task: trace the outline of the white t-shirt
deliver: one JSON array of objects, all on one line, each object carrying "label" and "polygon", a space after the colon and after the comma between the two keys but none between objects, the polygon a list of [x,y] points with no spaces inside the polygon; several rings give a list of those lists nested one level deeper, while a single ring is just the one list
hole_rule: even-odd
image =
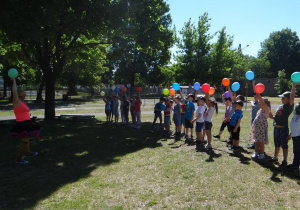
[{"label": "white t-shirt", "polygon": [[290,123],[291,133],[291,137],[295,137],[300,136],[300,117],[299,117],[296,115],[294,115]]},{"label": "white t-shirt", "polygon": [[210,109],[209,109],[205,118],[205,121],[210,122],[212,122],[212,118],[214,113],[216,109],[214,107],[210,107]]},{"label": "white t-shirt", "polygon": [[204,121],[204,113],[206,109],[206,106],[198,106],[196,112],[196,119],[200,113],[201,114],[202,114],[200,118],[195,121],[198,122],[203,123]]}]

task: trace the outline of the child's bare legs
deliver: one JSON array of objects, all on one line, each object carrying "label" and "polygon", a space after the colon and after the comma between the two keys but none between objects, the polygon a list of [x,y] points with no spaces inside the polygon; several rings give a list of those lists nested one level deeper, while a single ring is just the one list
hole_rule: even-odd
[{"label": "child's bare legs", "polygon": [[280,150],[280,147],[275,147],[274,157],[278,159],[279,154]]},{"label": "child's bare legs", "polygon": [[287,161],[288,153],[288,149],[283,149],[283,157],[285,161]]},{"label": "child's bare legs", "polygon": [[[266,145],[262,142],[255,142],[255,152],[257,152],[259,154],[264,154],[265,146]],[[258,144],[258,150],[256,150],[256,144]]]},{"label": "child's bare legs", "polygon": [[202,141],[203,137],[202,132],[196,132],[197,138],[198,141]]},{"label": "child's bare legs", "polygon": [[211,130],[204,130],[207,136],[208,144],[211,144],[212,137],[211,132]]},{"label": "child's bare legs", "polygon": [[187,131],[185,131],[186,133],[186,138],[190,137],[189,136],[189,128],[184,129]]}]

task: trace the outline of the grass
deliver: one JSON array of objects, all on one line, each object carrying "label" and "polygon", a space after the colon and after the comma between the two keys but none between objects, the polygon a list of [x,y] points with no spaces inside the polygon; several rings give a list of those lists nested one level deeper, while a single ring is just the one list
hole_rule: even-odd
[{"label": "grass", "polygon": [[[224,133],[221,140],[214,140],[212,144],[214,149],[210,151],[202,149],[197,153],[194,146],[187,146],[180,140],[149,132],[153,115],[143,115],[142,131],[123,126],[103,122],[104,116],[97,117],[98,121],[94,123],[66,122],[57,121],[53,122],[39,122],[43,128],[41,140],[31,140],[31,147],[33,151],[39,151],[39,156],[31,159],[29,165],[16,165],[14,161],[19,140],[11,138],[8,134],[9,126],[0,126],[0,160],[0,209],[152,209],[159,209],[163,208],[172,209],[267,209],[300,209],[299,193],[300,173],[293,174],[283,171],[265,161],[256,162],[251,160],[252,150],[247,150],[250,121],[250,112],[245,110],[241,131],[241,153],[235,154],[228,150],[224,141],[228,134]],[[269,120],[269,143],[266,147],[267,156],[272,156],[274,148],[272,130],[272,121]],[[217,134],[224,112],[213,117],[213,133]],[[292,152],[289,153],[289,163],[292,159]],[[292,145],[290,141],[290,151],[292,151]],[[282,161],[282,152],[279,157]],[[13,124],[13,121],[6,121]]]}]

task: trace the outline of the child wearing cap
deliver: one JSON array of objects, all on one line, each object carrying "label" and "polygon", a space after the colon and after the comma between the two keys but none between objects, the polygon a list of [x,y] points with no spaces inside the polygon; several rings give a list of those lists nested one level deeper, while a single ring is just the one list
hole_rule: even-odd
[{"label": "child wearing cap", "polygon": [[290,136],[292,137],[293,141],[293,152],[294,154],[293,163],[287,168],[291,171],[297,171],[299,170],[300,160],[300,101],[295,107],[295,113],[290,123],[291,132]]},{"label": "child wearing cap", "polygon": [[160,122],[160,128],[162,125],[162,116],[161,112],[162,110],[162,106],[165,101],[164,97],[161,97],[159,102],[155,104],[154,111],[154,118],[153,123],[151,129],[151,130],[154,129],[155,124],[157,120],[158,118]]},{"label": "child wearing cap", "polygon": [[[185,121],[186,135],[186,139],[189,139],[192,137],[189,138],[189,131],[193,132],[192,131],[193,127],[193,123],[192,122],[194,117],[195,105],[194,107],[193,100],[194,96],[193,94],[189,94],[188,97],[184,102],[186,106],[185,107]],[[181,91],[180,90],[181,99],[184,99]]]},{"label": "child wearing cap", "polygon": [[275,146],[274,157],[269,161],[278,164],[278,157],[280,150],[280,146],[283,150],[283,160],[281,165],[279,166],[283,167],[287,166],[288,148],[288,141],[287,139],[289,134],[288,121],[289,115],[293,112],[295,93],[296,84],[294,82],[291,92],[287,91],[280,95],[282,103],[282,105],[278,107],[278,108],[275,113],[275,117],[270,111],[269,117],[274,120],[274,144]]},{"label": "child wearing cap", "polygon": [[235,109],[231,116],[230,121],[230,129],[233,142],[232,145],[231,150],[235,151],[238,150],[239,142],[240,130],[240,126],[241,120],[243,117],[242,106],[243,108],[243,101],[239,100],[238,99],[235,103],[234,101],[234,107]]}]

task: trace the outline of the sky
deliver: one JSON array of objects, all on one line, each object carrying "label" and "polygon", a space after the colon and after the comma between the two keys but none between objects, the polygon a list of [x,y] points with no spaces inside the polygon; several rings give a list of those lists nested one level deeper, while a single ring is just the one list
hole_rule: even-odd
[{"label": "sky", "polygon": [[[240,43],[244,54],[256,56],[261,46],[261,42],[268,38],[271,32],[278,31],[285,28],[289,28],[293,31],[297,32],[298,38],[300,35],[300,0],[166,0],[170,7],[170,13],[172,18],[173,26],[176,26],[177,31],[181,30],[186,22],[191,18],[192,22],[197,23],[199,17],[206,12],[211,19],[210,24],[211,24],[210,33],[212,34],[220,30],[225,26],[227,34],[234,36],[234,40],[233,47],[237,49]],[[172,48],[172,53],[175,53],[176,48]],[[213,40],[216,41],[217,37]]]}]

